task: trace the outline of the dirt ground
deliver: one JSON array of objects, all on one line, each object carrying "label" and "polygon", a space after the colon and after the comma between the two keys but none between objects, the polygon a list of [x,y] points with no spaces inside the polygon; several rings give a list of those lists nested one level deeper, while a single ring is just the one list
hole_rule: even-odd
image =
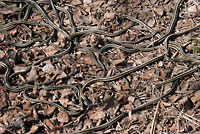
[{"label": "dirt ground", "polygon": [[[20,134],[24,133],[28,134],[41,133],[47,134],[62,133],[71,134],[85,129],[98,127],[114,119],[123,113],[128,113],[125,117],[118,120],[107,127],[97,131],[95,134],[138,134],[142,133],[147,134],[151,133],[168,134],[187,133],[196,134],[200,132],[200,62],[200,29],[199,27],[191,31],[169,39],[182,47],[182,50],[176,49],[177,45],[171,45],[166,51],[164,41],[152,44],[156,40],[161,36],[166,34],[169,30],[176,10],[176,4],[181,0],[84,0],[35,0],[39,8],[30,2],[33,0],[0,0],[0,106],[0,133],[5,134]],[[175,27],[170,34],[177,33],[196,26],[200,24],[200,0],[188,0],[182,2]],[[122,77],[114,79],[116,75],[130,69],[140,65],[164,54],[164,58],[146,65]],[[176,85],[175,90],[171,93],[158,101],[139,110],[135,111],[132,110],[168,92],[175,83]],[[177,80],[170,81],[158,88],[157,86],[161,83],[194,68],[198,69]],[[85,104],[80,105],[80,90],[87,84],[83,92],[85,98],[83,104],[87,101],[97,105],[89,107]],[[148,28],[123,16],[130,16],[143,22],[156,32],[153,36]],[[97,79],[103,77],[112,78],[112,80],[104,82]],[[23,89],[19,92],[17,88],[38,85],[28,89]],[[111,33],[117,33],[129,25],[128,29],[118,34],[114,35]],[[53,85],[55,88],[51,90],[44,89]],[[63,85],[74,85],[68,87],[58,88]],[[62,55],[69,47],[71,43],[71,49]],[[8,88],[7,83],[9,83],[14,90]],[[134,42],[146,37],[149,37],[139,42]],[[45,60],[40,62],[39,61],[45,57],[50,57]],[[105,71],[102,67],[98,60],[105,66]],[[12,76],[14,72],[23,72]],[[63,9],[71,12],[69,14],[61,9]],[[7,68],[2,63],[7,64]],[[60,56],[52,57],[51,56],[60,55]],[[69,19],[71,14],[72,20]],[[146,48],[142,47],[147,44]],[[90,133],[93,131],[86,131]]]}]

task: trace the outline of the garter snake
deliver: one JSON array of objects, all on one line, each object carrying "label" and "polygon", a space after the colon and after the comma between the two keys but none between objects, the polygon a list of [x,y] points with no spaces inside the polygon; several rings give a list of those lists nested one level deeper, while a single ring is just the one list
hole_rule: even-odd
[{"label": "garter snake", "polygon": [[164,55],[163,55],[153,58],[152,59],[137,66],[129,69],[121,73],[119,73],[113,76],[107,77],[96,78],[89,81],[85,83],[81,89],[80,90],[80,99],[83,99],[83,101],[86,105],[90,105],[87,101],[87,100],[84,95],[84,91],[86,87],[96,82],[107,82],[115,80],[123,77],[131,73],[141,69],[142,68],[148,65],[160,60],[164,58]]},{"label": "garter snake", "polygon": [[180,9],[181,4],[185,1],[183,0],[179,0],[176,5],[175,8],[173,15],[173,18],[171,20],[170,25],[167,31],[164,35],[161,36],[156,40],[151,43],[150,44],[149,46],[153,45],[158,44],[164,41],[167,36],[172,33],[174,29],[177,22]]},{"label": "garter snake", "polygon": [[0,33],[3,32],[10,30],[14,28],[18,25],[23,24],[31,25],[42,26],[49,27],[52,31],[49,37],[50,38],[48,38],[45,40],[38,38],[33,39],[29,41],[26,43],[14,43],[10,41],[9,42],[15,46],[20,47],[26,47],[33,43],[39,41],[43,41],[39,44],[42,45],[46,43],[51,39],[55,32],[55,31],[51,26],[51,25],[44,23],[29,22],[24,20],[16,20],[18,21],[14,21],[0,26]]},{"label": "garter snake", "polygon": [[156,85],[156,88],[160,88],[162,85],[175,81],[184,77],[190,75],[195,72],[199,70],[200,68],[200,66],[196,66],[198,67],[195,67],[189,70],[179,74],[175,76],[170,79],[164,81]]},{"label": "garter snake", "polygon": [[[79,132],[75,132],[72,134],[88,134],[94,132],[99,131],[108,127],[112,125],[118,121],[122,119],[128,115],[128,113],[126,112],[122,112],[121,114],[116,117],[112,120],[111,120],[108,122],[99,126],[83,130],[77,131]],[[157,102],[161,99],[168,96],[169,95],[175,90],[177,85],[177,81],[176,80],[173,84],[171,89],[166,93],[153,99],[148,101],[148,102],[141,105],[137,107],[132,109],[132,111],[131,109],[132,113],[134,113],[143,109]]]}]

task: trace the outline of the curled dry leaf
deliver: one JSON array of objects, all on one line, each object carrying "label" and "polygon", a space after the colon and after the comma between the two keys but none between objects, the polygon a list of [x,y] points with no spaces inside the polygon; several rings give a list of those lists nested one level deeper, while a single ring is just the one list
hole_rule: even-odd
[{"label": "curled dry leaf", "polygon": [[12,101],[12,100],[16,100],[16,99],[19,94],[20,93],[10,92],[9,95],[9,100]]},{"label": "curled dry leaf", "polygon": [[141,80],[144,81],[151,79],[152,78],[146,75],[142,75]]},{"label": "curled dry leaf", "polygon": [[122,102],[122,104],[125,104],[126,102],[126,96],[125,98],[124,94],[121,94],[117,99],[117,101]]}]

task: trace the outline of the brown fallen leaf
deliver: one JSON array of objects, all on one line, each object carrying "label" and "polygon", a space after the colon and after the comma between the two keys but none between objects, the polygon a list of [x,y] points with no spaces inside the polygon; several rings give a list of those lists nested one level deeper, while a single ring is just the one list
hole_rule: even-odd
[{"label": "brown fallen leaf", "polygon": [[97,111],[93,112],[90,116],[90,119],[97,120],[105,118],[105,112],[101,111]]},{"label": "brown fallen leaf", "polygon": [[25,105],[24,103],[23,108],[25,111],[30,110],[31,106],[31,105],[30,101],[25,101]]},{"label": "brown fallen leaf", "polygon": [[51,64],[47,64],[42,68],[42,72],[43,71],[46,73],[50,74],[54,72],[55,70],[53,65]]},{"label": "brown fallen leaf", "polygon": [[2,59],[5,55],[5,54],[1,49],[0,51],[0,59]]},{"label": "brown fallen leaf", "polygon": [[192,13],[196,13],[197,11],[197,6],[195,5],[191,6],[190,5],[187,9],[188,12]]},{"label": "brown fallen leaf", "polygon": [[51,107],[50,107],[44,111],[44,115],[49,116],[53,114],[55,112],[56,108],[57,107],[53,106]]},{"label": "brown fallen leaf", "polygon": [[44,122],[46,125],[47,126],[48,126],[50,130],[55,130],[55,128],[51,120],[49,119],[45,119]]},{"label": "brown fallen leaf", "polygon": [[35,120],[36,120],[40,119],[38,118],[38,114],[34,106],[33,109],[33,116]]},{"label": "brown fallen leaf", "polygon": [[142,104],[140,100],[138,99],[137,98],[134,102],[135,107],[137,107],[141,105]]},{"label": "brown fallen leaf", "polygon": [[155,19],[150,19],[147,23],[150,27],[154,27],[155,23]]},{"label": "brown fallen leaf", "polygon": [[9,100],[12,101],[12,100],[16,100],[16,99],[19,94],[20,93],[10,92],[9,95]]},{"label": "brown fallen leaf", "polygon": [[89,54],[87,54],[82,57],[83,59],[83,63],[85,63],[89,65],[96,65],[96,64],[92,58]]},{"label": "brown fallen leaf", "polygon": [[81,5],[83,3],[79,0],[72,0],[71,4],[74,5]]},{"label": "brown fallen leaf", "polygon": [[114,19],[115,17],[115,13],[105,13],[104,16],[105,21],[110,21]]},{"label": "brown fallen leaf", "polygon": [[44,49],[47,55],[53,55],[57,53],[58,52],[58,48],[57,50],[54,46],[49,46]]},{"label": "brown fallen leaf", "polygon": [[29,82],[32,82],[36,80],[38,77],[36,70],[36,67],[33,66],[31,69],[31,70],[27,78],[25,79]]},{"label": "brown fallen leaf", "polygon": [[0,133],[2,134],[6,132],[6,127],[2,124],[0,122]]},{"label": "brown fallen leaf", "polygon": [[0,101],[1,99],[0,104],[0,110],[8,106],[8,97],[5,91],[6,88],[1,86],[0,87]]},{"label": "brown fallen leaf", "polygon": [[119,59],[117,60],[113,60],[112,63],[113,66],[116,66],[124,62],[124,59]]},{"label": "brown fallen leaf", "polygon": [[122,102],[122,104],[125,104],[126,102],[127,101],[125,96],[123,95],[125,94],[121,94],[116,100],[120,102]]},{"label": "brown fallen leaf", "polygon": [[191,97],[191,101],[194,103],[197,103],[195,102],[200,101],[200,90],[197,90],[194,94],[194,95],[195,96]]},{"label": "brown fallen leaf", "polygon": [[32,125],[32,126],[29,132],[27,133],[29,134],[33,134],[37,132],[39,127],[38,125]]},{"label": "brown fallen leaf", "polygon": [[68,113],[62,110],[62,111],[59,112],[57,116],[58,121],[62,123],[67,123],[69,121],[69,117]]},{"label": "brown fallen leaf", "polygon": [[151,79],[151,77],[144,75],[142,77],[141,75],[141,80],[144,81]]},{"label": "brown fallen leaf", "polygon": [[161,73],[160,77],[163,79],[161,80],[165,80],[166,76],[166,74],[164,70],[160,70],[160,75]]},{"label": "brown fallen leaf", "polygon": [[164,10],[160,8],[154,8],[154,11],[160,16],[162,16],[164,12]]}]

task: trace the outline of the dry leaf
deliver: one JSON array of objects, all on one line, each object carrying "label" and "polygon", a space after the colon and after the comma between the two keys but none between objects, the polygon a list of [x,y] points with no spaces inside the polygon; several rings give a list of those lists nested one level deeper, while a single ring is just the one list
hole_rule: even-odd
[{"label": "dry leaf", "polygon": [[55,130],[55,128],[52,122],[50,121],[52,120],[46,119],[45,118],[44,122],[50,129],[51,130]]},{"label": "dry leaf", "polygon": [[100,6],[106,2],[100,0],[98,1],[94,1],[96,2],[91,3],[91,7],[96,8],[100,7]]},{"label": "dry leaf", "polygon": [[158,15],[162,16],[164,12],[163,9],[159,8],[154,8],[154,10]]},{"label": "dry leaf", "polygon": [[24,105],[23,104],[23,109],[26,111],[30,110],[31,106],[30,108],[31,104],[30,101],[26,101]]},{"label": "dry leaf", "polygon": [[13,28],[10,32],[11,36],[12,35],[16,34],[17,30],[16,27],[14,30]]},{"label": "dry leaf", "polygon": [[54,72],[55,70],[53,65],[51,64],[47,64],[42,68],[42,72],[43,71],[46,73],[50,74]]},{"label": "dry leaf", "polygon": [[12,100],[16,100],[16,99],[19,94],[20,93],[10,92],[9,95],[9,100],[12,101]]},{"label": "dry leaf", "polygon": [[50,55],[48,56],[56,54],[58,51],[59,50],[54,47],[50,45],[51,46],[49,46],[44,49],[47,55]]},{"label": "dry leaf", "polygon": [[96,65],[96,64],[92,58],[89,54],[87,54],[83,56],[83,61],[85,64],[92,65]]},{"label": "dry leaf", "polygon": [[1,86],[0,87],[0,101],[1,99],[0,104],[0,110],[8,106],[8,99],[7,101],[8,97],[5,91],[6,88]]},{"label": "dry leaf", "polygon": [[1,49],[0,51],[0,59],[2,59],[5,55],[5,54]]},{"label": "dry leaf", "polygon": [[165,80],[166,77],[166,73],[162,70],[160,70],[160,72],[161,76],[159,76],[163,79],[161,80]]},{"label": "dry leaf", "polygon": [[191,101],[194,103],[197,103],[195,102],[200,101],[200,90],[197,90],[194,94],[194,95],[195,96],[191,97]]},{"label": "dry leaf", "polygon": [[33,116],[35,120],[36,120],[40,119],[38,118],[38,114],[34,106],[33,109]]},{"label": "dry leaf", "polygon": [[147,23],[150,27],[154,27],[155,23],[155,19],[150,19]]},{"label": "dry leaf", "polygon": [[137,107],[141,105],[142,104],[140,100],[138,99],[137,98],[134,102],[134,106]]},{"label": "dry leaf", "polygon": [[113,60],[112,63],[113,66],[116,66],[124,62],[124,59],[119,59],[117,60]]},{"label": "dry leaf", "polygon": [[197,8],[196,5],[194,5],[187,8],[188,13],[189,12],[192,13],[196,13],[197,12]]},{"label": "dry leaf", "polygon": [[67,75],[66,73],[62,71],[57,77],[57,79],[65,78]]},{"label": "dry leaf", "polygon": [[26,67],[16,65],[14,68],[14,71],[17,72],[22,72],[26,70],[28,68]]},{"label": "dry leaf", "polygon": [[44,115],[49,116],[55,112],[56,108],[57,107],[54,106],[50,107],[44,111]]},{"label": "dry leaf", "polygon": [[63,111],[60,111],[57,116],[58,121],[62,123],[67,123],[69,120],[69,114],[68,116],[67,112]]},{"label": "dry leaf", "polygon": [[71,4],[74,5],[81,5],[83,3],[79,0],[72,0]]},{"label": "dry leaf", "polygon": [[81,24],[89,24],[91,21],[89,16],[82,15],[81,14],[78,18]]},{"label": "dry leaf", "polygon": [[115,13],[105,13],[104,16],[105,21],[110,21],[114,19],[115,15]]},{"label": "dry leaf", "polygon": [[151,79],[151,77],[144,75],[141,77],[142,82],[143,81],[145,81]]},{"label": "dry leaf", "polygon": [[36,67],[33,66],[31,69],[31,70],[27,78],[25,79],[29,82],[32,82],[36,80],[38,77],[36,70]]},{"label": "dry leaf", "polygon": [[3,134],[6,132],[6,127],[2,124],[0,122],[0,133]]},{"label": "dry leaf", "polygon": [[132,104],[135,100],[135,97],[131,96],[129,96],[128,98],[128,102],[129,100]]},{"label": "dry leaf", "polygon": [[98,111],[94,112],[94,113],[90,115],[90,118],[94,120],[97,120],[105,118],[105,112],[101,111]]},{"label": "dry leaf", "polygon": [[174,125],[170,128],[170,132],[173,132],[171,133],[176,132],[177,126],[177,124],[172,124]]},{"label": "dry leaf", "polygon": [[85,4],[88,4],[92,2],[92,0],[83,0],[84,5]]},{"label": "dry leaf", "polygon": [[29,132],[27,133],[29,134],[33,134],[37,132],[35,131],[37,131],[39,127],[36,125],[32,125],[32,126]]},{"label": "dry leaf", "polygon": [[125,104],[126,102],[127,101],[125,96],[123,95],[125,94],[121,94],[116,100],[120,102],[122,102],[122,104]]}]

